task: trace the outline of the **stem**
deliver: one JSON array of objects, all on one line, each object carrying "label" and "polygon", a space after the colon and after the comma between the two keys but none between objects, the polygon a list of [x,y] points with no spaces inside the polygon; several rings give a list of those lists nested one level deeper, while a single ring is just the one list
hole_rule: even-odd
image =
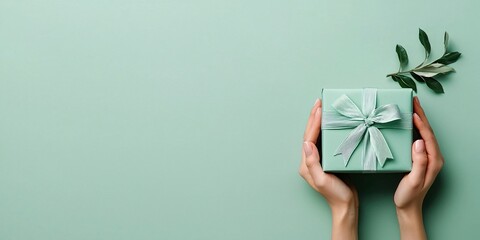
[{"label": "stem", "polygon": [[395,73],[391,73],[386,76],[386,77],[390,77],[395,75],[404,74],[412,72],[419,69],[416,68],[414,69],[412,69],[407,71],[403,71],[399,72],[401,71]]},{"label": "stem", "polygon": [[426,50],[425,52],[425,58],[423,62],[416,67],[415,68],[415,69],[419,69],[423,67],[423,66],[430,65],[428,64],[424,64],[427,62],[429,55]]},{"label": "stem", "polygon": [[422,63],[416,67],[410,70],[404,71],[400,71],[400,68],[399,71],[395,73],[391,73],[386,76],[387,77],[389,77],[400,74],[405,74],[413,72],[419,70],[424,67],[434,63],[435,62],[440,59],[440,58],[436,60],[431,62],[432,63],[426,64],[425,63],[427,59],[425,59],[423,63]]}]

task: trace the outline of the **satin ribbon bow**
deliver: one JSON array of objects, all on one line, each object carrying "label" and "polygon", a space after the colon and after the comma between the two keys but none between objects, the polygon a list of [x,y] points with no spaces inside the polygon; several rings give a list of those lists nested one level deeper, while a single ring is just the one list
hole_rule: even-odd
[{"label": "satin ribbon bow", "polygon": [[361,111],[354,102],[346,95],[341,96],[331,105],[336,110],[324,112],[322,124],[323,129],[353,129],[343,142],[339,146],[335,152],[335,155],[342,155],[346,167],[351,156],[362,140],[365,142],[363,153],[362,164],[364,170],[376,170],[376,161],[383,167],[387,159],[394,159],[387,142],[379,128],[396,128],[407,129],[412,127],[408,124],[411,123],[411,114],[402,114],[397,104],[388,104],[376,108],[376,103],[377,89],[366,88],[363,93],[363,103]]}]

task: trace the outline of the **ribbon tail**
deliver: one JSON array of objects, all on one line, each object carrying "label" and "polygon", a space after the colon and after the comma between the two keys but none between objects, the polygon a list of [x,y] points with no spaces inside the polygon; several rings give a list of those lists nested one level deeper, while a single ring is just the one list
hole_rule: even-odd
[{"label": "ribbon tail", "polygon": [[370,140],[370,135],[368,131],[365,135],[364,139],[365,143],[363,151],[363,156],[362,160],[363,170],[370,171],[375,171],[376,169],[376,157],[374,149]]},{"label": "ribbon tail", "polygon": [[385,163],[387,158],[393,159],[393,156],[389,147],[383,135],[379,129],[373,126],[372,126],[368,128],[368,134],[370,135],[370,139],[373,150],[377,159],[381,166],[382,167],[383,167]]},{"label": "ribbon tail", "polygon": [[348,163],[351,156],[361,141],[362,138],[365,133],[367,128],[364,124],[360,124],[354,129],[353,129],[347,137],[340,145],[335,152],[335,156],[338,155],[342,155],[344,161],[344,165],[347,166]]}]

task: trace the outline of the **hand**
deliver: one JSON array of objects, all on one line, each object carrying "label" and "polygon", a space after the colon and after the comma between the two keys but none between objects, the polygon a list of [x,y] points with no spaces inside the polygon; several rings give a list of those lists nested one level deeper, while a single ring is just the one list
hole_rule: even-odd
[{"label": "hand", "polygon": [[332,213],[332,239],[357,239],[358,217],[358,195],[355,188],[346,184],[336,176],[332,174],[324,172],[320,164],[320,158],[318,150],[315,145],[320,133],[321,123],[321,101],[317,99],[311,111],[304,136],[304,141],[302,155],[302,159],[300,164],[299,173],[312,188],[324,196],[330,206]]},{"label": "hand", "polygon": [[412,159],[413,163],[411,172],[403,177],[395,193],[394,200],[396,207],[400,227],[401,239],[427,239],[423,225],[422,208],[423,201],[428,191],[444,164],[444,159],[441,153],[436,139],[432,129],[417,97],[415,97],[413,107],[414,107],[413,122],[420,132],[422,139],[415,141],[412,147]]}]

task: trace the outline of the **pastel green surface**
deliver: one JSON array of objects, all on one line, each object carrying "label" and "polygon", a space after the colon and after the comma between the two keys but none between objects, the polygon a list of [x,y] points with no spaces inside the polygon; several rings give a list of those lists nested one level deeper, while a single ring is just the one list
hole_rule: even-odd
[{"label": "pastel green surface", "polygon": [[[480,59],[480,28],[475,26],[479,18],[480,1],[471,0],[343,1],[308,0],[304,1],[200,0],[173,1],[132,0],[1,0],[0,5],[0,240],[160,239],[165,240],[256,240],[329,239],[331,223],[329,207],[323,198],[309,187],[298,174],[304,131],[310,109],[322,88],[400,88],[386,74],[399,69],[394,44],[402,44],[408,52],[412,68],[424,60],[423,48],[418,40],[418,27],[424,29],[430,36],[433,58],[442,55],[444,30],[450,33],[451,49],[463,52],[461,59],[452,65],[458,71],[441,80],[445,88],[446,95],[435,95],[421,83],[418,87],[418,93],[446,160],[445,166],[428,195],[424,207],[425,225],[431,240],[478,239],[480,163],[477,144],[480,137],[480,120],[478,66]],[[401,174],[358,174],[353,177],[360,195],[359,239],[400,239],[392,197]]]},{"label": "pastel green surface", "polygon": [[[362,162],[362,155],[365,142],[361,141],[345,167],[344,162],[342,155],[335,155],[335,151],[353,129],[322,129],[322,164],[324,171],[335,172],[364,172]],[[391,129],[385,128],[380,130],[388,144],[394,159],[387,159],[383,168],[377,161],[377,168],[376,173],[383,172],[405,172],[411,170],[411,160],[412,129]],[[412,113],[412,90],[408,89],[377,89],[377,107],[388,104],[397,104],[401,113]],[[363,99],[363,89],[323,89],[322,94],[322,111],[334,111],[332,105],[341,95],[346,94],[361,110]]]}]

